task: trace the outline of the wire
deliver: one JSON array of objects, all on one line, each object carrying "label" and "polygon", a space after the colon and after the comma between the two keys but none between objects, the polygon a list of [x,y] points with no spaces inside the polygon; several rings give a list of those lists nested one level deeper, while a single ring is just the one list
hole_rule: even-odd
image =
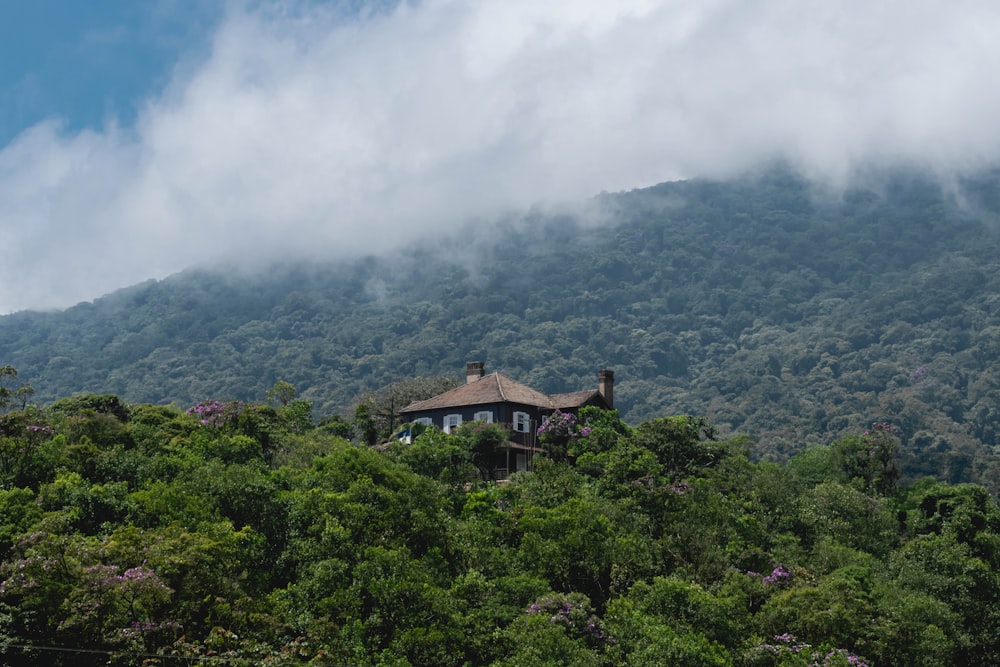
[{"label": "wire", "polygon": [[[104,649],[94,649],[36,645],[27,645],[4,642],[0,647],[4,650],[0,655],[9,655],[9,649],[19,649],[24,652],[37,651],[42,651],[84,654],[93,654],[113,656],[124,652],[113,651]],[[189,656],[149,653],[128,653],[131,657],[152,658],[170,660],[180,660],[187,661],[189,665],[193,662],[211,662],[252,665],[257,664],[254,660],[248,658],[217,656]]]}]

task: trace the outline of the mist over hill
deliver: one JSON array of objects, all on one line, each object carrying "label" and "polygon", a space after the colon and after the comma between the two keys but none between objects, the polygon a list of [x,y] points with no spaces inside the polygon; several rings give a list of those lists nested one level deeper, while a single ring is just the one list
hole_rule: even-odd
[{"label": "mist over hill", "polygon": [[758,458],[784,458],[807,445],[863,430],[875,420],[888,420],[901,429],[904,473],[1000,486],[1000,462],[994,453],[1000,431],[1000,302],[997,224],[1000,207],[1000,171],[945,181],[906,169],[876,171],[846,189],[829,190],[779,165],[728,181],[692,180],[601,196],[570,212],[536,211],[413,245],[398,255],[324,264],[274,265],[254,273],[194,270],[137,285],[57,313],[22,312],[0,317],[0,363],[14,365],[42,403],[77,392],[114,393],[131,402],[192,404],[203,399],[260,399],[276,380],[290,381],[314,406],[315,416],[349,412],[361,395],[402,379],[460,373],[468,360],[479,360],[545,393],[595,387],[598,368],[616,370],[616,405],[629,423],[671,414],[705,415],[725,434],[747,434]]}]

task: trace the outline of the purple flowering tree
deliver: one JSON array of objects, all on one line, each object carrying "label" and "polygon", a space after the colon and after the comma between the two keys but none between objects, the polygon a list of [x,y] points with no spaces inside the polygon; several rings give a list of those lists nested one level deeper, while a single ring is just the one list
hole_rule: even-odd
[{"label": "purple flowering tree", "polygon": [[243,401],[235,401],[224,403],[217,400],[206,400],[199,403],[187,410],[186,414],[196,417],[202,424],[220,428],[230,425],[235,424],[245,409]]},{"label": "purple flowering tree", "polygon": [[799,641],[793,634],[783,633],[766,641],[762,641],[745,653],[744,658],[748,666],[757,667],[771,666],[790,667],[869,667],[867,660],[846,649],[831,647],[827,645],[815,646]]},{"label": "purple flowering tree", "polygon": [[605,632],[602,621],[596,616],[588,598],[580,593],[561,594],[553,593],[537,598],[525,611],[526,620],[530,623],[562,627],[571,638],[584,640],[589,646],[601,646],[605,640]]},{"label": "purple flowering tree", "polygon": [[577,439],[589,437],[591,430],[589,426],[581,427],[575,414],[563,412],[557,409],[550,415],[543,418],[541,425],[537,428],[536,433],[541,443],[555,459],[565,459],[569,449],[570,443]]},{"label": "purple flowering tree", "polygon": [[281,415],[271,406],[240,401],[223,402],[216,400],[205,400],[187,410],[186,414],[196,417],[201,424],[231,435],[240,435],[250,438],[259,444],[261,453],[266,461],[270,462],[274,456],[282,430]]},{"label": "purple flowering tree", "polygon": [[783,564],[778,564],[769,575],[765,575],[762,579],[762,583],[767,587],[778,587],[788,584],[791,580],[791,573]]},{"label": "purple flowering tree", "polygon": [[[112,563],[108,555],[112,545],[110,541],[38,530],[21,536],[13,546],[12,557],[0,565],[0,600],[18,610],[21,621],[33,634],[62,641],[78,642],[120,650],[143,651],[154,647],[178,634],[179,626],[164,618],[173,592],[159,575],[145,562],[130,567]],[[66,526],[49,526],[61,532]]]},{"label": "purple flowering tree", "polygon": [[160,634],[166,630],[177,629],[176,624],[162,621],[160,612],[168,603],[173,592],[153,570],[144,564],[129,568],[97,563],[81,568],[78,582],[67,597],[63,606],[66,616],[57,629],[95,638],[109,645],[130,648],[143,648],[147,636]]}]

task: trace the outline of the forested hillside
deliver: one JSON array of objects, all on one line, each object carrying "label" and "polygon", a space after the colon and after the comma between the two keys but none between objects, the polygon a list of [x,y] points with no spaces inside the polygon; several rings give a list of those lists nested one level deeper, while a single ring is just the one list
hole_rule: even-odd
[{"label": "forested hillside", "polygon": [[546,435],[531,468],[503,484],[477,482],[476,457],[509,436],[501,426],[472,422],[447,435],[431,427],[411,443],[366,447],[310,426],[307,404],[202,403],[188,410],[144,404],[128,405],[109,395],[84,395],[2,414],[10,394],[0,399],[0,658],[7,665],[322,665],[465,666],[612,665],[718,667],[993,667],[1000,659],[1000,508],[983,487],[940,483],[897,484],[895,428],[884,423],[797,455],[786,464],[749,461],[743,439],[715,440],[712,425],[691,416],[660,417],[630,428],[613,413],[585,407],[580,421]]},{"label": "forested hillside", "polygon": [[893,423],[902,438],[901,464],[907,480],[929,473],[948,481],[975,481],[1000,489],[1000,464],[994,452],[1000,431],[1000,272],[996,223],[1000,218],[1000,173],[946,182],[907,170],[874,173],[845,190],[830,191],[778,166],[732,181],[692,180],[599,197],[575,214],[532,213],[411,248],[402,256],[323,265],[275,266],[252,275],[197,270],[144,284],[56,313],[21,312],[0,318],[0,362],[15,365],[43,403],[74,392],[113,393],[128,401],[188,406],[203,399],[260,399],[276,380],[287,380],[314,406],[317,416],[349,413],[364,394],[416,376],[459,375],[466,361],[478,360],[546,393],[595,387],[597,368],[616,369],[616,404],[629,424],[668,414],[706,415],[724,434],[748,434],[753,457],[783,460],[809,443],[826,443],[880,419]]}]

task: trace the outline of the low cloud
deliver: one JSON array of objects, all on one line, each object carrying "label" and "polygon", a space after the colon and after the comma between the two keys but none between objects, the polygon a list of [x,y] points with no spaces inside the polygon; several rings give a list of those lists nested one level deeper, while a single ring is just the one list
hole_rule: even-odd
[{"label": "low cloud", "polygon": [[168,88],[145,102],[133,126],[70,134],[53,121],[43,120],[0,150],[0,235],[5,252],[0,268],[0,314],[18,309],[61,307],[196,264],[237,261],[249,265],[283,256],[336,257],[375,252],[441,236],[463,223],[542,203],[581,200],[594,194],[698,175],[722,176],[780,156],[815,176],[843,180],[861,163],[902,161],[953,173],[993,164],[1000,155],[1000,92],[993,83],[1000,66],[1000,9],[991,1],[890,0],[878,3],[831,2],[808,6],[789,0],[748,3],[731,0],[540,3],[503,0],[413,2],[372,14],[347,16],[324,5],[266,2],[234,7],[221,23],[208,56],[180,67]]}]

